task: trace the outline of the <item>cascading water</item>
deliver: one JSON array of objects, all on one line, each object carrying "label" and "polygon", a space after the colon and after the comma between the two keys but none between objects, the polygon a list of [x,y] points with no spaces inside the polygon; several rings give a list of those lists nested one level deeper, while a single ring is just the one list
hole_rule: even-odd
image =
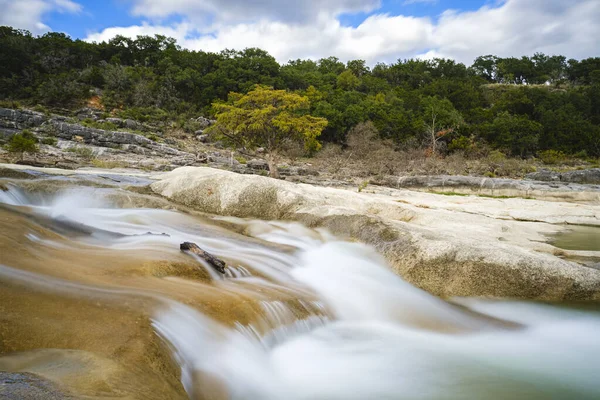
[{"label": "cascading water", "polygon": [[[168,360],[155,367],[147,351],[155,348],[147,343],[139,353],[132,350],[138,341],[151,343],[152,335],[144,333],[143,319],[114,317],[142,312],[176,364],[177,376],[189,398],[199,399],[600,399],[600,343],[595,337],[600,330],[600,315],[595,311],[524,302],[458,299],[452,304],[413,287],[389,270],[383,258],[366,245],[340,241],[324,231],[310,229],[295,223],[253,221],[231,218],[197,217],[170,210],[115,208],[105,199],[110,190],[86,188],[67,191],[53,196],[32,197],[12,184],[0,194],[0,215],[5,221],[0,241],[13,243],[2,248],[0,279],[10,301],[42,293],[48,303],[70,297],[82,301],[65,303],[65,312],[106,313],[107,333],[100,340],[87,342],[79,336],[96,335],[98,328],[83,315],[77,327],[60,326],[72,342],[50,335],[37,348],[79,349],[106,357],[110,362],[139,366],[139,374],[112,380],[111,395],[118,394],[119,384],[130,398],[166,398],[181,395],[173,384],[160,385],[152,380],[168,379]],[[28,342],[22,345],[7,333],[0,333],[2,355],[9,349],[16,353],[0,358],[0,369],[35,370],[56,380],[89,397],[102,396],[108,384],[92,386],[54,376],[48,368],[19,358],[18,351],[36,349]],[[179,251],[180,242],[192,242],[228,262],[224,276]],[[50,316],[31,307],[32,296],[29,307],[32,326]],[[234,227],[248,236],[226,230],[223,224]],[[44,323],[40,331],[53,329],[51,323]],[[22,328],[27,336],[39,331]],[[129,334],[136,339],[118,341]]]}]

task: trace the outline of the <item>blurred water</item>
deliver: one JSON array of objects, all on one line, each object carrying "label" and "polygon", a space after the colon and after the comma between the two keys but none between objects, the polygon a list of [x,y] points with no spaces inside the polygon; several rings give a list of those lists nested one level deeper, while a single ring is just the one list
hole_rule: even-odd
[{"label": "blurred water", "polygon": [[[180,242],[191,241],[229,263],[224,277],[204,265],[211,275],[210,291],[239,297],[252,305],[244,315],[233,313],[233,319],[211,317],[195,306],[144,290],[129,291],[135,295],[152,297],[156,302],[151,311],[153,328],[170,349],[181,371],[181,380],[189,398],[281,399],[600,399],[600,341],[595,337],[600,330],[599,312],[527,302],[457,299],[461,306],[449,303],[412,286],[393,273],[375,250],[362,244],[339,241],[325,231],[310,229],[296,223],[256,221],[227,218],[213,218],[235,225],[249,237],[227,233],[188,215],[168,210],[114,208],[99,191],[84,188],[42,198],[32,196],[11,185],[8,192],[0,192],[0,202],[57,223],[68,240],[59,244],[66,249],[83,245],[119,253],[152,251],[176,257]],[[121,296],[123,291],[100,290],[21,271],[10,266],[0,267],[0,279],[18,280],[42,289],[86,295]],[[208,286],[190,280],[163,278],[202,297]],[[34,245],[59,245],[55,240],[30,234],[22,239]]]}]

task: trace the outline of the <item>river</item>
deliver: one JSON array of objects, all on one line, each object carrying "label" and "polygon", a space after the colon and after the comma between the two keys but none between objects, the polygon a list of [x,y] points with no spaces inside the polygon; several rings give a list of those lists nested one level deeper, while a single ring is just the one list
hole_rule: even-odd
[{"label": "river", "polygon": [[[122,188],[71,187],[42,193],[22,189],[18,183],[8,183],[0,193],[0,371],[32,372],[61,385],[76,396],[86,398],[153,399],[549,399],[600,399],[600,314],[596,308],[506,300],[462,299],[441,300],[407,283],[388,269],[383,257],[364,244],[340,240],[323,230],[308,228],[296,223],[249,220],[197,214],[183,210],[133,207],[126,201],[130,195]],[[228,263],[226,274],[220,274],[200,259],[178,250],[181,242],[192,242]]]}]

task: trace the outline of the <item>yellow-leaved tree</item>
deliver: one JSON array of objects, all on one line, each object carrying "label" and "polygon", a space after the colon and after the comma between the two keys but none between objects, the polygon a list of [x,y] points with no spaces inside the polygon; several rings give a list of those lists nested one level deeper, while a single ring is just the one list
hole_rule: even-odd
[{"label": "yellow-leaved tree", "polygon": [[250,149],[261,147],[267,152],[270,177],[279,177],[277,166],[278,155],[285,141],[290,140],[302,142],[307,150],[318,150],[321,145],[317,140],[321,133],[328,123],[326,119],[312,116],[308,114],[310,103],[308,98],[297,94],[262,86],[257,86],[246,94],[230,93],[226,103],[213,103],[213,107],[216,113],[216,122],[209,130],[221,134],[236,144]]}]

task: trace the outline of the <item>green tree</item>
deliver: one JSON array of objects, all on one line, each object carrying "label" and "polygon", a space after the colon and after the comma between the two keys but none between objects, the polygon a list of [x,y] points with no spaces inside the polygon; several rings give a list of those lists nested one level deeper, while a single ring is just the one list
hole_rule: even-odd
[{"label": "green tree", "polygon": [[443,99],[436,96],[428,96],[422,99],[423,112],[423,116],[426,128],[427,135],[429,139],[431,154],[436,155],[438,148],[438,142],[445,137],[457,130],[464,122],[463,118],[448,99]]},{"label": "green tree", "polygon": [[211,127],[211,131],[217,131],[234,142],[249,148],[263,147],[267,151],[268,157],[270,176],[277,178],[279,175],[276,163],[278,154],[281,150],[285,141],[293,140],[303,142],[307,150],[318,150],[320,144],[317,139],[327,124],[327,119],[315,117],[308,114],[310,103],[307,97],[281,90],[277,90],[261,86],[257,86],[245,95],[237,93],[230,93],[228,103],[213,103],[216,112],[217,122]]},{"label": "green tree", "polygon": [[503,149],[507,150],[513,155],[524,157],[528,154],[532,154],[537,150],[539,139],[543,129],[540,123],[530,120],[527,116],[521,115],[513,115],[507,112],[503,112],[496,117],[493,122],[491,128],[491,142],[496,143]]},{"label": "green tree", "polygon": [[337,87],[343,90],[356,90],[360,84],[360,79],[356,76],[354,74],[351,70],[347,70],[338,75],[337,80]]}]

